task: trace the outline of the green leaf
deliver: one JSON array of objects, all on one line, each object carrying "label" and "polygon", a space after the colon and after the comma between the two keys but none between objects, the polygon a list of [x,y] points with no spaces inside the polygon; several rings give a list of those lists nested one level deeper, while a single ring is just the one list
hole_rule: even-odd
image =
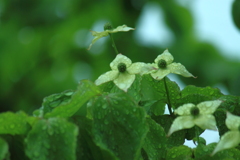
[{"label": "green leaf", "polygon": [[79,129],[79,133],[80,133],[78,137],[76,155],[77,153],[77,159],[86,160],[103,160],[112,159],[110,160],[119,159],[111,152],[106,150],[102,151],[99,146],[96,145],[93,140],[92,129],[92,120],[86,118],[86,117],[75,116],[72,118],[74,122],[78,127]]},{"label": "green leaf", "polygon": [[53,109],[52,112],[47,113],[45,116],[46,118],[53,117],[62,117],[67,118],[65,117],[70,117],[78,111],[82,106],[85,103],[91,98],[96,95],[100,94],[100,92],[97,86],[90,81],[86,80],[82,80],[79,85],[77,90],[72,96],[71,100],[66,104],[62,104],[59,106]]},{"label": "green leaf", "polygon": [[166,160],[189,160],[193,159],[192,156],[193,152],[192,154],[192,149],[186,146],[182,145],[180,146],[176,146],[172,148],[169,150],[168,150],[166,158]]},{"label": "green leaf", "polygon": [[143,148],[144,150],[147,154],[149,159],[152,160],[156,160],[165,159],[166,149],[166,135],[163,128],[153,120],[151,118],[147,118],[147,122],[149,127],[149,132],[148,132],[144,142]]},{"label": "green leaf", "polygon": [[45,114],[52,111],[52,110],[60,105],[62,105],[66,104],[71,100],[71,96],[72,96],[74,92],[70,90],[68,90],[63,92],[55,94],[54,94],[44,98],[42,106],[43,112],[43,114]]},{"label": "green leaf", "polygon": [[6,159],[3,160],[9,160],[11,159],[16,160],[14,159],[21,160],[28,160],[30,159],[26,156],[25,152],[24,148],[25,149],[24,141],[25,135],[15,135],[13,136],[9,134],[6,134],[1,136],[8,144],[9,152]]},{"label": "green leaf", "polygon": [[151,115],[152,113],[151,109],[150,109],[153,104],[157,103],[157,100],[149,100],[147,101],[139,101],[138,104],[139,106],[144,108],[147,114]]},{"label": "green leaf", "polygon": [[195,136],[196,138],[196,128],[198,131],[198,136],[199,136],[206,130],[204,130],[199,127],[195,125],[193,128],[187,129],[186,128],[186,133],[185,138],[188,140],[193,140],[194,138]]},{"label": "green leaf", "polygon": [[213,156],[211,156],[211,154],[215,148],[216,147],[216,143],[211,143],[206,146],[202,144],[198,145],[196,149],[194,151],[194,156],[196,160],[200,160],[204,159],[205,160],[223,160],[232,159],[234,160],[239,159],[240,155],[240,151],[239,150],[234,148],[223,150],[218,152]]},{"label": "green leaf", "polygon": [[201,102],[210,100],[214,100],[219,98],[223,95],[218,88],[206,87],[198,87],[191,85],[190,85],[186,87],[181,91],[181,98],[176,102],[176,106],[178,107],[184,104],[188,103],[192,103],[196,105]]},{"label": "green leaf", "polygon": [[140,107],[125,93],[118,93],[116,94],[106,94],[95,98],[90,101],[88,105],[88,117],[92,118],[93,122],[92,130],[93,132],[94,142],[103,150],[110,151],[120,159],[130,159],[132,160],[140,158],[140,150],[144,139],[148,130],[145,117],[146,115],[144,109]]},{"label": "green leaf", "polygon": [[141,91],[142,97],[142,101],[151,100],[160,100],[164,102],[166,102],[166,95],[163,81],[159,81],[154,79],[150,74],[144,74],[142,77]]},{"label": "green leaf", "polygon": [[[166,138],[167,139],[166,146],[167,144],[167,148],[171,148],[175,146],[182,145],[184,144],[185,140],[185,138],[186,130],[179,130],[181,131],[174,132],[171,136]],[[166,135],[167,135],[167,134],[174,119],[175,118],[169,115],[165,115],[157,116],[153,115],[151,116],[153,120],[154,120],[163,127]]]},{"label": "green leaf", "polygon": [[172,108],[176,108],[179,106],[176,106],[176,102],[181,98],[180,89],[176,82],[170,80],[169,78],[165,77],[167,86],[168,87],[169,95],[172,106]]},{"label": "green leaf", "polygon": [[240,9],[239,11],[240,5],[240,0],[235,0],[232,4],[232,14],[233,20],[237,28],[240,30]]},{"label": "green leaf", "polygon": [[238,96],[229,95],[225,95],[219,98],[219,99],[223,101],[223,102],[220,107],[222,109],[226,111],[228,111],[234,114],[239,115],[240,115],[240,109],[239,111],[240,103],[239,104],[240,97]]},{"label": "green leaf", "polygon": [[190,85],[186,87],[181,91],[182,97],[184,97],[188,95],[194,94],[203,95],[211,98],[211,100],[214,99],[216,99],[222,96],[223,96],[223,95],[219,89],[217,88],[213,88],[208,86],[206,87],[198,87],[191,85]]},{"label": "green leaf", "polygon": [[141,89],[140,85],[141,87],[142,77],[138,74],[136,74],[135,77],[135,79],[133,83],[129,89],[128,88],[127,94],[131,96],[136,102],[139,102],[141,98]]},{"label": "green leaf", "polygon": [[42,119],[35,123],[32,129],[28,134],[25,140],[26,145],[26,149],[25,151],[28,157],[32,160],[36,160],[57,159],[65,159],[72,160],[76,159],[76,154],[75,152],[77,139],[78,129],[75,125],[61,118],[49,118],[48,120]]},{"label": "green leaf", "polygon": [[91,47],[98,39],[99,39],[103,37],[105,37],[109,35],[109,33],[125,32],[132,30],[134,30],[134,28],[129,27],[125,25],[121,25],[123,26],[118,26],[117,28],[110,30],[106,30],[101,32],[91,31],[91,32],[94,37],[94,38],[91,43],[88,49],[89,51]]},{"label": "green leaf", "polygon": [[0,134],[12,134],[10,135],[22,134],[27,133],[25,132],[29,129],[29,125],[27,124],[28,116],[23,112],[22,111],[15,113],[9,112],[5,112],[0,114]]},{"label": "green leaf", "polygon": [[204,95],[196,94],[191,94],[189,95],[188,95],[179,99],[176,103],[175,105],[179,107],[180,106],[188,103],[192,103],[196,105],[204,101],[212,100],[212,99]]},{"label": "green leaf", "polygon": [[[141,89],[142,95],[142,99],[143,101],[148,100],[159,100],[162,102],[167,104],[168,102],[167,95],[163,79],[161,80],[157,80],[153,79],[151,75],[147,74],[149,75],[143,75],[142,78],[142,86],[141,84],[142,91]],[[181,98],[180,93],[180,89],[178,85],[174,82],[165,77],[166,81],[167,89],[168,87],[169,97],[173,108],[175,108],[175,104],[178,99]]]},{"label": "green leaf", "polygon": [[236,115],[240,115],[239,107],[240,107],[239,101],[239,97],[230,95],[225,95],[219,98],[219,99],[223,101],[221,105],[214,114],[214,115],[216,119],[217,127],[218,127],[219,135],[221,136],[229,130],[226,125],[225,123],[226,115],[226,111],[228,111]]},{"label": "green leaf", "polygon": [[200,135],[197,137],[199,138],[195,137],[193,138],[193,142],[196,146],[198,143],[198,138],[199,140],[199,144],[201,144],[206,145],[206,141],[203,137],[199,137]]},{"label": "green leaf", "polygon": [[0,137],[0,160],[4,160],[6,157],[7,159],[8,149],[9,148],[7,142],[3,139]]},{"label": "green leaf", "polygon": [[226,125],[225,123],[226,117],[226,111],[222,110],[217,110],[214,114],[216,120],[216,124],[219,132],[220,137],[221,136],[229,130]]},{"label": "green leaf", "polygon": [[159,115],[163,115],[165,110],[165,105],[167,104],[160,102],[162,101],[157,101],[157,102],[152,105],[151,105],[149,113],[149,115],[152,115],[153,114],[157,116]]},{"label": "green leaf", "polygon": [[[142,77],[140,75],[136,74],[135,77],[135,79],[132,85],[128,88],[127,93],[129,95],[135,100],[137,101],[135,102],[139,102],[141,98],[141,91],[140,93],[141,88],[139,86],[141,85]],[[99,87],[102,92],[115,93],[126,93],[123,90],[119,89],[120,88],[116,86],[113,82],[114,81],[111,81],[104,83],[100,85],[99,86]]]}]

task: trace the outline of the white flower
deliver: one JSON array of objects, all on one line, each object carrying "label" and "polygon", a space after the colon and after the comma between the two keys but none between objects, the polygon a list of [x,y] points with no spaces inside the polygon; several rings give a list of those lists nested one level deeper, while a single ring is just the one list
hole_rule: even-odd
[{"label": "white flower", "polygon": [[231,130],[227,132],[221,137],[220,142],[219,142],[211,155],[213,155],[219,151],[226,149],[232,148],[237,146],[240,142],[240,130],[239,132],[240,126],[240,117],[234,115],[229,112],[227,112],[227,116],[226,121],[225,120],[226,126]]},{"label": "white flower", "polygon": [[223,101],[217,100],[213,100],[215,101],[208,101],[202,102],[197,105],[195,105],[191,103],[185,104],[176,109],[174,112],[175,113],[179,115],[181,115],[175,119],[172,124],[168,133],[168,136],[170,136],[173,132],[184,129],[191,128],[195,125],[199,126],[200,128],[205,129],[217,130],[216,125],[215,117],[212,115],[222,102]]},{"label": "white flower", "polygon": [[113,81],[119,88],[125,91],[131,86],[135,79],[135,74],[144,74],[148,72],[152,67],[142,62],[132,63],[132,61],[127,57],[121,54],[118,54],[114,60],[110,63],[110,66],[112,70],[105,73],[100,76],[95,82],[96,85],[100,85],[101,84],[109,81]]},{"label": "white flower", "polygon": [[172,73],[181,75],[185,77],[195,77],[190,73],[186,70],[186,69],[181,63],[177,63],[173,62],[174,58],[173,57],[169,52],[167,49],[155,59],[153,66],[158,69],[156,71],[151,73],[151,75],[154,79],[158,79],[159,80],[163,78],[169,74]]},{"label": "white flower", "polygon": [[105,37],[109,35],[109,33],[124,32],[131,31],[129,30],[134,30],[134,28],[129,27],[125,25],[121,25],[123,26],[118,26],[117,28],[110,30],[105,30],[101,32],[93,31],[91,31],[91,32],[94,37],[94,39],[93,39],[91,44],[90,45],[88,49],[89,50],[94,43],[99,39],[103,37]]}]

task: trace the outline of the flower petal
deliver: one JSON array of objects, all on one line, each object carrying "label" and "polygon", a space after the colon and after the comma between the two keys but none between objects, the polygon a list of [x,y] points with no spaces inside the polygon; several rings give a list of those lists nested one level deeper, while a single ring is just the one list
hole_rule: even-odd
[{"label": "flower petal", "polygon": [[218,107],[219,107],[222,102],[223,101],[218,100],[214,100],[212,101],[207,101],[199,103],[197,106],[199,108],[200,112],[200,114],[213,114]]},{"label": "flower petal", "polygon": [[221,137],[220,142],[219,142],[214,150],[211,155],[213,156],[213,155],[219,151],[226,149],[232,148],[237,146],[240,142],[240,135],[239,131],[230,131],[226,133]]},{"label": "flower petal", "polygon": [[166,69],[158,69],[156,72],[152,72],[151,75],[154,79],[160,80],[170,73],[170,70]]},{"label": "flower petal", "polygon": [[123,63],[126,64],[127,69],[132,63],[132,61],[127,57],[121,54],[118,54],[114,60],[110,63],[110,66],[112,70],[118,70],[118,68],[117,68],[119,63]]},{"label": "flower petal", "polygon": [[135,62],[137,63],[133,63],[127,70],[129,74],[141,74],[141,75],[151,72],[152,70],[156,70],[155,69],[152,65],[141,62]]},{"label": "flower petal", "polygon": [[123,26],[118,26],[118,27],[112,30],[108,30],[109,33],[124,32],[126,32],[132,30],[136,30],[133,28],[129,27],[126,25],[121,25]]},{"label": "flower petal", "polygon": [[187,103],[189,104],[185,104],[181,106],[180,106],[176,109],[174,110],[174,114],[175,113],[182,116],[183,115],[191,115],[190,111],[192,107],[196,106],[195,105],[191,103]]},{"label": "flower petal", "polygon": [[169,130],[168,135],[169,136],[174,132],[178,131],[179,130],[190,128],[192,128],[195,124],[193,122],[193,117],[191,116],[180,116],[178,117],[174,120],[172,125],[171,126]]},{"label": "flower petal", "polygon": [[240,117],[232,114],[229,112],[227,112],[226,124],[229,129],[232,130],[238,130],[238,129],[240,125]]},{"label": "flower petal", "polygon": [[177,74],[181,75],[185,77],[194,77],[191,73],[187,71],[185,67],[180,63],[171,63],[171,64],[167,66],[171,73]]},{"label": "flower petal", "polygon": [[158,61],[162,59],[166,61],[168,65],[169,64],[172,63],[174,59],[172,55],[169,53],[168,49],[166,49],[163,53],[158,56],[154,61],[157,65]]},{"label": "flower petal", "polygon": [[106,82],[111,81],[117,78],[118,74],[118,71],[109,71],[105,73],[98,77],[98,78],[95,82],[96,85],[99,85]]},{"label": "flower petal", "polygon": [[91,32],[94,37],[94,38],[91,43],[88,49],[89,51],[91,47],[98,39],[99,39],[103,37],[108,36],[109,33],[106,31],[101,32],[91,31]]},{"label": "flower petal", "polygon": [[199,115],[198,117],[194,119],[194,123],[201,128],[204,129],[217,130],[215,118],[213,115]]},{"label": "flower petal", "polygon": [[132,75],[128,73],[120,73],[118,77],[114,80],[114,82],[118,87],[126,92],[127,92],[127,90],[132,84],[135,79],[135,75]]}]

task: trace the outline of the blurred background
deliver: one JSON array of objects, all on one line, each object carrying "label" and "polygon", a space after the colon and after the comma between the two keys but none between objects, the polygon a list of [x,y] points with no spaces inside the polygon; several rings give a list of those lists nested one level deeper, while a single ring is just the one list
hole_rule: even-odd
[{"label": "blurred background", "polygon": [[174,61],[182,63],[197,79],[174,76],[183,84],[188,85],[220,87],[227,94],[240,95],[240,8],[240,0],[221,1],[215,0],[173,0],[169,1],[163,0],[100,0],[96,1],[82,0],[0,0],[0,105],[0,112],[22,110],[29,114],[35,109],[40,107],[44,97],[70,89],[75,90],[79,81],[83,79],[89,79],[93,81],[101,74],[110,70],[109,64],[116,56],[111,44],[109,37],[103,38],[94,44],[89,52],[87,49],[93,38],[89,30],[102,31],[104,23],[109,22],[115,27],[125,24],[137,30],[133,31],[113,34],[119,52],[126,55],[134,62],[151,62],[168,47],[175,59]]}]

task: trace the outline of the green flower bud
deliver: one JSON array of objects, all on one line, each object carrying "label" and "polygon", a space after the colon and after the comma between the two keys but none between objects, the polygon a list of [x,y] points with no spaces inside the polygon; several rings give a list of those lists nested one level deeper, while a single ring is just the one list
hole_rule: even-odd
[{"label": "green flower bud", "polygon": [[126,70],[126,64],[124,63],[119,63],[117,67],[119,71],[119,72],[124,73]]},{"label": "green flower bud", "polygon": [[199,115],[199,111],[200,112],[198,107],[195,106],[191,108],[190,111],[191,115],[195,117],[197,117]]},{"label": "green flower bud", "polygon": [[167,64],[165,60],[161,59],[158,61],[158,67],[164,69],[166,68]]},{"label": "green flower bud", "polygon": [[112,26],[109,22],[105,24],[104,27],[104,31],[108,30],[112,30],[114,28]]}]

